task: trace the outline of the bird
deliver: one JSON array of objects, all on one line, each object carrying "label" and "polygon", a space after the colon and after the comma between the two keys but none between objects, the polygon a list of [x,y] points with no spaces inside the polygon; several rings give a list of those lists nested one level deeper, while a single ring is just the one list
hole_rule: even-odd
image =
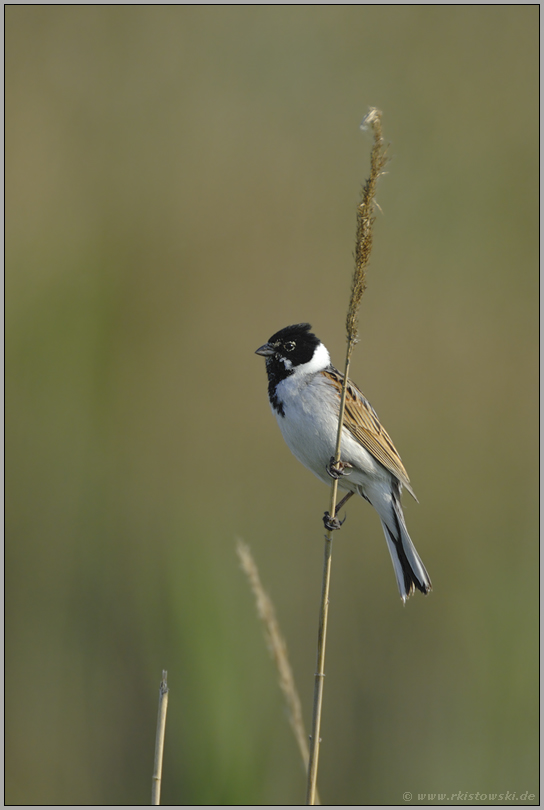
[{"label": "bird", "polygon": [[323,482],[330,483],[331,477],[338,479],[338,486],[347,492],[331,517],[327,511],[323,519],[327,529],[339,529],[342,523],[335,516],[353,494],[358,494],[371,504],[379,515],[392,562],[400,595],[403,603],[417,590],[427,595],[432,589],[430,577],[408,533],[401,502],[401,493],[403,487],[417,500],[400,457],[373,408],[358,387],[348,378],[341,441],[341,460],[335,465],[335,455],[341,393],[345,376],[332,365],[329,351],[313,332],[309,322],[289,325],[275,333],[255,353],[265,358],[269,401],[285,441],[294,456]]}]

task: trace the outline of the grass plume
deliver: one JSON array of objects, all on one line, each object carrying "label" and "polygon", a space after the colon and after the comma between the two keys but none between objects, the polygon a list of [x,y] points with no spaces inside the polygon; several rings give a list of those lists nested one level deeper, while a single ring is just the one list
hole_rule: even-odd
[{"label": "grass plume", "polygon": [[257,567],[248,545],[238,538],[236,549],[242,568],[246,575],[254,595],[258,615],[263,624],[267,645],[275,662],[279,676],[279,684],[287,705],[289,720],[297,742],[305,769],[309,759],[308,739],[304,726],[300,699],[295,684],[293,673],[289,662],[286,643],[281,633],[275,612],[274,605],[262,585]]},{"label": "grass plume", "polygon": [[378,179],[384,172],[384,168],[388,161],[387,151],[384,145],[381,123],[381,112],[372,107],[361,123],[361,129],[366,130],[371,126],[374,136],[371,158],[370,173],[362,189],[361,200],[357,208],[357,222],[355,256],[355,266],[353,275],[350,300],[346,320],[347,341],[352,347],[358,338],[358,312],[362,296],[366,288],[366,271],[369,261],[373,238],[373,224],[375,220],[374,212],[376,204],[375,197]]}]

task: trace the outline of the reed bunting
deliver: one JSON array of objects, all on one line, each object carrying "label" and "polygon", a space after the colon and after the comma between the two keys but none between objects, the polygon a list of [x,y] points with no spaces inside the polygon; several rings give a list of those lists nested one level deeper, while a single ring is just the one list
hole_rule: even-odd
[{"label": "reed bunting", "polygon": [[310,323],[290,325],[276,333],[255,353],[265,357],[269,400],[286,443],[296,458],[325,483],[330,483],[330,476],[338,478],[338,486],[348,491],[332,517],[325,513],[324,521],[328,529],[338,528],[342,524],[336,519],[339,509],[357,492],[374,507],[380,518],[391,557],[401,597],[404,602],[417,589],[426,595],[432,588],[430,578],[408,534],[401,504],[401,492],[403,485],[417,501],[400,457],[372,407],[354,383],[348,379],[341,445],[341,462],[335,466],[334,459],[343,375],[331,365],[329,351],[312,332]]}]

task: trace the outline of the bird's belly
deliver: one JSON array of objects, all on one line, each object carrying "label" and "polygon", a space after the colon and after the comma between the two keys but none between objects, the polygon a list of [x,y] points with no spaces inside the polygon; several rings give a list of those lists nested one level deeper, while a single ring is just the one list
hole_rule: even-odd
[{"label": "bird's belly", "polygon": [[328,483],[330,479],[326,472],[326,467],[335,452],[337,421],[312,413],[304,412],[303,404],[299,403],[296,412],[289,419],[278,416],[278,423],[286,443],[296,458],[322,480]]},{"label": "bird's belly", "polygon": [[[318,397],[319,391],[304,389],[284,403],[287,416],[283,417],[276,413],[277,420],[285,441],[295,457],[325,483],[329,484],[331,479],[325,470],[335,452],[338,423],[338,417],[332,408],[324,409]],[[339,479],[339,487],[349,490],[363,489],[369,478],[375,479],[389,476],[387,470],[344,428],[342,433],[341,452],[341,459],[351,464],[352,468],[348,474]]]}]

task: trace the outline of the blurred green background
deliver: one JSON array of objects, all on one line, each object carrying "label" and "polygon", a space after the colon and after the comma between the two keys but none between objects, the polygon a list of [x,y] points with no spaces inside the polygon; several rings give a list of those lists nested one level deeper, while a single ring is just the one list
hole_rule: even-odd
[{"label": "blurred green background", "polygon": [[402,456],[421,504],[405,499],[408,528],[433,580],[434,592],[402,606],[378,517],[363,501],[350,503],[347,523],[335,539],[319,787],[324,804],[403,804],[402,793],[458,792],[537,794],[538,86],[538,6],[425,6],[58,6],[9,6],[6,11],[6,630],[7,673],[6,800],[8,804],[149,804],[158,691],[163,667],[170,687],[162,804],[303,804],[305,777],[249,590],[235,554],[236,536],[249,542],[286,637],[308,727],[310,722],[327,490],[288,453],[268,406],[264,362],[253,353],[276,329],[308,319],[341,366],[359,190],[368,172],[371,139],[357,128],[369,105],[380,107],[392,160],[379,188],[374,247],[351,374],[376,408]]}]

